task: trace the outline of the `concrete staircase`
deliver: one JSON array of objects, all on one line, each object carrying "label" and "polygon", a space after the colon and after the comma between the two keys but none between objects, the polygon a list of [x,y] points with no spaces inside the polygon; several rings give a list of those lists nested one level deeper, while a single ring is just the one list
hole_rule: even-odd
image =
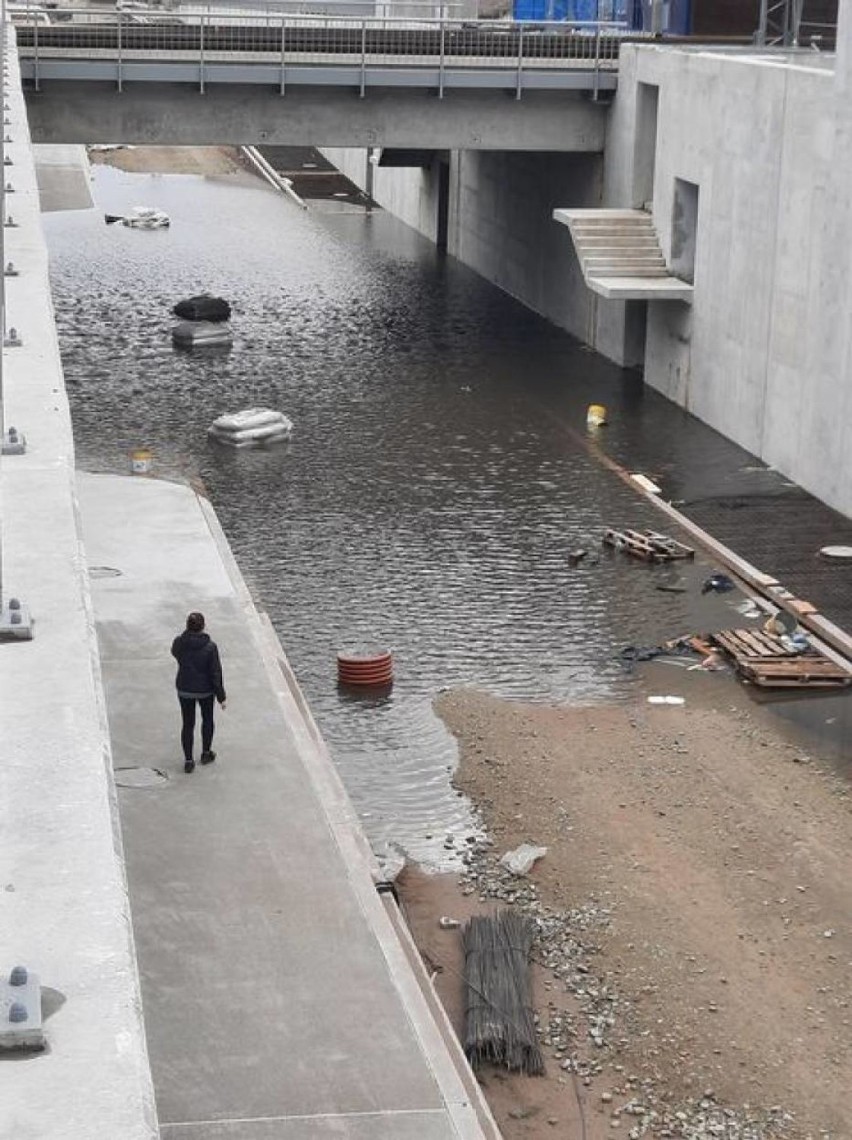
[{"label": "concrete staircase", "polygon": [[643,211],[593,211],[588,218],[576,218],[569,228],[585,275],[615,277],[667,277],[668,273],[651,216]]},{"label": "concrete staircase", "polygon": [[673,299],[690,300],[693,290],[691,285],[671,275],[666,265],[650,213],[642,210],[628,209],[563,209],[554,211],[554,219],[568,226],[587,285],[596,292],[608,297]]}]

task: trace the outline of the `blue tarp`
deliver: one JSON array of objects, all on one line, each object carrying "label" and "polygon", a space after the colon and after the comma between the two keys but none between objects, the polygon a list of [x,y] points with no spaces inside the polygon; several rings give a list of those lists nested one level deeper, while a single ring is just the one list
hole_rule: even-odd
[{"label": "blue tarp", "polygon": [[[651,31],[651,0],[513,0],[513,18],[520,21],[561,21],[581,23],[610,22],[622,22],[638,30]],[[662,32],[674,35],[689,35],[691,28],[691,0],[663,0],[662,21]]]}]

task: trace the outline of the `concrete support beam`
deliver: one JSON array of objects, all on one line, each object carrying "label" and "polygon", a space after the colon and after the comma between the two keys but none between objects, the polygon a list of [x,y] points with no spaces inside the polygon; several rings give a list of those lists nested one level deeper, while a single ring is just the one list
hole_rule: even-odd
[{"label": "concrete support beam", "polygon": [[27,102],[33,141],[63,143],[121,142],[139,145],[300,145],[524,151],[602,152],[605,132],[605,108],[580,93],[526,93],[521,101],[500,92],[476,91],[453,92],[442,99],[423,90],[370,91],[365,98],[346,88],[298,88],[281,95],[275,90],[233,86],[209,88],[205,95],[189,85],[128,84],[120,94],[112,84],[57,80],[28,93]]}]

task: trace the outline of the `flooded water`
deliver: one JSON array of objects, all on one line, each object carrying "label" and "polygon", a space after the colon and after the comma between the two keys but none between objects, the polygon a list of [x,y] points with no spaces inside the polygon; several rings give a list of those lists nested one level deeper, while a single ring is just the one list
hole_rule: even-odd
[{"label": "flooded water", "polygon": [[[513,698],[586,702],[628,695],[635,682],[617,656],[627,644],[648,644],[731,619],[730,599],[654,589],[680,576],[696,587],[711,569],[701,562],[674,571],[600,553],[604,526],[661,526],[661,517],[593,457],[582,440],[588,403],[603,403],[611,409],[609,444],[629,455],[632,438],[656,429],[676,443],[695,423],[643,387],[639,378],[609,365],[384,214],[351,209],[303,212],[264,186],[189,176],[130,175],[95,167],[97,210],[45,216],[55,303],[80,468],[126,472],[131,448],[151,446],[159,476],[202,479],[257,603],[269,613],[372,842],[395,841],[426,866],[452,865],[456,856],[444,846],[447,834],[460,838],[474,827],[467,804],[449,785],[457,750],[430,703],[442,687],[476,686]],[[172,304],[202,289],[223,295],[233,303],[234,347],[226,353],[179,352],[171,345]],[[274,450],[235,452],[208,442],[206,427],[221,413],[261,404],[282,410],[296,423],[291,442]],[[361,645],[394,648],[396,683],[386,698],[352,697],[336,688],[336,651]],[[138,203],[156,205],[172,215],[170,230],[141,232],[104,224],[103,212],[120,213]],[[566,555],[579,547],[590,555],[573,569]]]}]

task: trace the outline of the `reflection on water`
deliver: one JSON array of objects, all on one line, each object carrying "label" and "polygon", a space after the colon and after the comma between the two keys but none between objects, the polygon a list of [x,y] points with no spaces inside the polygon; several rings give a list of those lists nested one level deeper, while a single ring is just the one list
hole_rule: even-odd
[{"label": "reflection on water", "polygon": [[[444,838],[470,831],[469,807],[448,784],[456,747],[430,706],[442,686],[476,685],[510,697],[586,701],[621,695],[634,683],[616,658],[619,649],[730,621],[729,599],[654,590],[674,572],[599,553],[604,525],[660,526],[658,514],[591,458],[574,433],[591,401],[610,406],[615,437],[656,420],[661,432],[679,432],[684,415],[464,268],[442,258],[412,231],[383,213],[303,213],[262,185],[242,186],[187,176],[128,175],[97,166],[94,183],[100,210],[46,217],[55,302],[80,467],[126,472],[128,450],[143,443],[154,448],[158,474],[202,478],[244,574],[275,626],[372,841],[394,839],[425,864],[453,863]],[[205,288],[232,301],[234,349],[221,354],[177,353],[170,344],[171,304]],[[274,450],[236,452],[207,442],[206,428],[217,415],[257,404],[279,408],[296,423],[291,442]],[[339,648],[364,645],[393,647],[397,682],[386,698],[355,698],[337,689],[334,659]],[[103,225],[102,211],[119,213],[138,202],[154,204],[171,214],[171,230],[142,233]],[[696,588],[709,567],[698,564],[675,571]],[[580,546],[591,554],[571,569],[565,555]]]}]

